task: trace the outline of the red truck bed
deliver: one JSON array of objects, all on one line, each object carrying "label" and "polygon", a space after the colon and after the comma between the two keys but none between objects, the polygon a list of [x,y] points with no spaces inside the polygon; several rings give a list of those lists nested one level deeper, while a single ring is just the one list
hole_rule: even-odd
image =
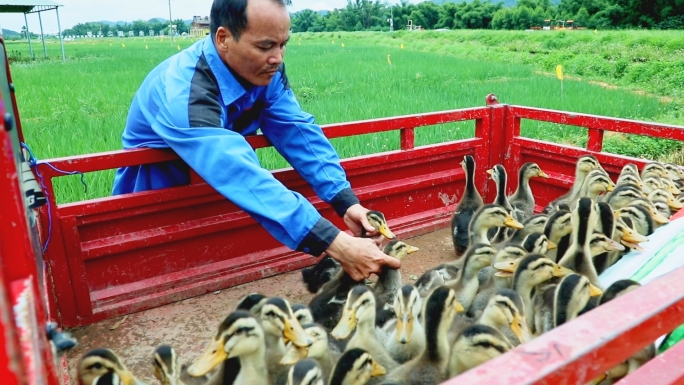
[{"label": "red truck bed", "polygon": [[[44,179],[49,204],[38,209],[38,234],[32,232],[17,180],[16,148],[6,130],[12,127],[7,118],[0,125],[0,141],[5,155],[0,164],[0,201],[10,203],[0,210],[0,315],[0,341],[8,349],[0,349],[0,376],[10,384],[20,383],[20,378],[44,378],[48,384],[60,384],[45,337],[40,333],[47,320],[55,320],[64,328],[85,327],[74,331],[82,344],[68,355],[73,360],[87,348],[97,345],[120,347],[122,357],[134,369],[143,367],[155,345],[168,342],[179,347],[186,359],[194,358],[217,321],[225,316],[240,294],[276,288],[287,297],[307,302],[297,270],[315,262],[315,258],[286,249],[269,236],[257,223],[195,176],[187,186],[57,205],[53,191],[53,179],[63,175],[52,167],[68,172],[89,172],[177,159],[171,151],[145,149],[113,152],[40,161],[34,171]],[[399,131],[402,149],[342,161],[353,187],[366,207],[384,212],[394,233],[423,249],[405,265],[406,273],[418,275],[427,267],[450,258],[451,246],[446,226],[463,190],[465,176],[459,164],[465,155],[473,155],[477,164],[476,184],[487,202],[494,199],[493,183],[486,183],[484,170],[500,162],[512,176],[524,162],[536,162],[551,178],[531,182],[539,207],[566,191],[572,182],[576,158],[592,152],[614,179],[625,163],[633,162],[641,168],[645,161],[601,152],[604,131],[684,140],[684,127],[501,104],[489,94],[486,106],[324,126],[324,132],[331,138],[386,131]],[[548,333],[447,383],[541,383],[585,383],[684,321],[684,269],[680,269]],[[527,119],[587,127],[588,143],[585,149],[520,137],[521,119]],[[419,147],[414,146],[414,131],[420,127],[463,120],[475,121],[474,138]],[[285,185],[309,198],[325,217],[342,226],[341,221],[291,169],[273,172]],[[648,377],[648,384],[677,384],[684,371],[684,365],[671,365],[656,377]],[[654,360],[653,366],[681,357],[681,343]],[[16,105],[5,93],[0,113],[13,110],[16,127],[20,128]],[[263,136],[248,138],[254,148],[270,146]],[[106,329],[127,313],[132,315],[114,331]],[[517,181],[511,177],[508,189],[515,190]],[[46,246],[43,254],[33,242]],[[645,383],[637,372],[634,381]]]}]

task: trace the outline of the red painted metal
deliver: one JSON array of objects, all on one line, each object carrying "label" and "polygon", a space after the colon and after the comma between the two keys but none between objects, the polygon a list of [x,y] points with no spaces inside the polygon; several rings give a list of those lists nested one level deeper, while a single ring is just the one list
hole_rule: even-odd
[{"label": "red painted metal", "polygon": [[[684,318],[684,267],[669,273],[663,277],[615,299],[512,350],[503,355],[443,383],[442,385],[475,384],[504,384],[508,385],[537,384],[561,385],[566,384],[585,384],[634,354],[659,337],[679,326]],[[663,381],[653,381],[650,377],[647,381],[633,382],[640,384],[673,384],[672,377],[662,377]],[[674,373],[683,371],[682,366],[672,369]]]},{"label": "red painted metal", "polygon": [[654,384],[684,384],[684,342],[680,342],[659,355],[634,371],[634,372],[614,384],[618,385],[631,385]]}]

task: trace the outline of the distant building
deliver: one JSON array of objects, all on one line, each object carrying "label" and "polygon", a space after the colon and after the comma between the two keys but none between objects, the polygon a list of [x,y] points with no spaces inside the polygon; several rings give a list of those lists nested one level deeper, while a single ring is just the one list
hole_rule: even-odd
[{"label": "distant building", "polygon": [[153,30],[149,30],[149,36],[155,36],[155,31]]},{"label": "distant building", "polygon": [[132,30],[128,32],[128,36],[131,37],[135,36],[134,35],[134,30],[133,32]]},{"label": "distant building", "polygon": [[142,31],[139,31],[139,35],[140,37],[144,37],[145,35],[144,31],[140,30]]},{"label": "distant building", "polygon": [[210,28],[210,20],[208,16],[193,16],[193,20],[191,24],[189,36],[193,37],[203,37],[209,34]]}]

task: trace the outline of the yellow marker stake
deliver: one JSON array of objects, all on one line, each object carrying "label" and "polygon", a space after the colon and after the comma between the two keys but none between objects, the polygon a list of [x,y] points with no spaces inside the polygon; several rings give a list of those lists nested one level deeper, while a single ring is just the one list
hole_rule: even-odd
[{"label": "yellow marker stake", "polygon": [[402,44],[404,43],[400,44],[400,48],[403,49],[404,48],[404,44]]},{"label": "yellow marker stake", "polygon": [[563,96],[563,70],[562,65],[557,65],[556,69],[556,73],[557,77],[561,82],[561,99]]},{"label": "yellow marker stake", "polygon": [[122,47],[126,48],[125,47],[125,44],[123,43],[122,42]]},{"label": "yellow marker stake", "polygon": [[335,42],[336,41],[332,40],[332,44],[335,44]]},{"label": "yellow marker stake", "polygon": [[390,54],[388,54],[387,57],[387,61],[390,66],[392,65],[390,58]]},{"label": "yellow marker stake", "polygon": [[148,45],[145,45],[145,48],[148,49]]},{"label": "yellow marker stake", "polygon": [[112,43],[109,43],[110,46],[112,46]]},{"label": "yellow marker stake", "polygon": [[180,52],[181,49],[180,46],[178,44],[177,48]]},{"label": "yellow marker stake", "polygon": [[341,47],[345,47],[345,44],[343,43],[341,43]]}]

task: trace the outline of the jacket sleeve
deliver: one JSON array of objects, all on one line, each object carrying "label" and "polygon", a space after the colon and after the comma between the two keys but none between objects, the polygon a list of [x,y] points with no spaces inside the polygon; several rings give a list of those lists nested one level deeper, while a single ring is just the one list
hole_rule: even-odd
[{"label": "jacket sleeve", "polygon": [[267,89],[267,105],[261,119],[261,129],[278,151],[311,186],[319,197],[333,206],[339,216],[343,216],[349,206],[360,202],[352,190],[345,173],[340,164],[340,160],[335,150],[320,128],[314,121],[313,116],[302,110],[289,86],[283,65]]},{"label": "jacket sleeve", "polygon": [[289,190],[268,171],[262,168],[254,151],[243,136],[220,127],[222,117],[215,117],[204,121],[214,121],[215,126],[190,127],[188,113],[188,94],[176,96],[162,105],[156,115],[152,128],[176,153],[212,187],[255,219],[276,239],[290,248],[308,253],[315,256],[319,255],[325,250],[340,231],[330,222],[321,216],[310,203],[300,194]]}]

